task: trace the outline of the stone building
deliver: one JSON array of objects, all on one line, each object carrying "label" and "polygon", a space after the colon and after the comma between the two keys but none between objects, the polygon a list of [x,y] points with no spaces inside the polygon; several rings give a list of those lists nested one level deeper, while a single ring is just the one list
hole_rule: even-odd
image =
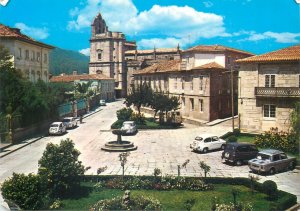
[{"label": "stone building", "polygon": [[256,56],[251,57],[237,61],[241,67],[239,73],[241,87],[239,94],[239,102],[238,102],[240,117],[241,131],[252,133],[260,133],[264,131],[268,131],[271,127],[277,127],[279,130],[288,131],[290,127],[290,115],[295,103],[300,101],[300,45],[297,45]]},{"label": "stone building", "polygon": [[[143,69],[134,74],[134,83],[137,85],[146,82],[150,84],[155,91],[178,97],[180,101],[181,105],[180,111],[185,119],[190,121],[207,122],[232,116],[230,77],[230,68],[235,65],[235,60],[239,58],[244,58],[253,55],[253,54],[239,50],[218,45],[210,46],[201,45],[187,50],[182,53],[182,60],[176,60],[162,61],[151,66]],[[237,77],[234,77],[234,97],[237,102]]]},{"label": "stone building", "polygon": [[177,48],[165,49],[138,50],[135,41],[127,41],[125,35],[120,32],[113,32],[109,31],[104,19],[102,17],[99,13],[95,18],[92,24],[92,35],[90,41],[90,55],[89,72],[90,74],[101,73],[111,78],[115,78],[115,89],[117,98],[126,96],[127,92],[129,91],[132,84],[132,74],[136,71],[162,60],[171,60],[180,58],[180,52],[179,45]]},{"label": "stone building", "polygon": [[0,45],[2,45],[8,49],[12,57],[12,61],[15,68],[19,70],[23,73],[24,77],[33,82],[35,82],[39,79],[44,80],[42,81],[48,82],[49,78],[49,53],[54,47],[41,42],[35,40],[21,33],[19,28],[11,28],[7,26],[0,24]]},{"label": "stone building", "polygon": [[90,40],[90,53],[89,74],[93,74],[100,73],[105,75],[115,80],[115,89],[117,97],[122,97],[126,96],[127,83],[126,76],[125,57],[124,55],[126,50],[135,50],[136,48],[135,42],[127,42],[124,34],[120,32],[113,32],[109,31],[104,19],[102,17],[100,12],[95,18],[92,24],[92,36]]}]

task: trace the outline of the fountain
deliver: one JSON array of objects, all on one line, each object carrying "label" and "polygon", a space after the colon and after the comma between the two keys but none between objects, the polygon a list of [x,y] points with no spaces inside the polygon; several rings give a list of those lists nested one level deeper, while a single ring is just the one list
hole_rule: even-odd
[{"label": "fountain", "polygon": [[127,133],[123,130],[117,129],[112,131],[113,134],[117,135],[117,141],[111,141],[106,143],[104,147],[101,148],[102,150],[112,152],[123,152],[135,150],[137,149],[137,146],[133,146],[135,145],[131,142],[127,141],[123,141],[122,139],[122,135],[124,135]]}]

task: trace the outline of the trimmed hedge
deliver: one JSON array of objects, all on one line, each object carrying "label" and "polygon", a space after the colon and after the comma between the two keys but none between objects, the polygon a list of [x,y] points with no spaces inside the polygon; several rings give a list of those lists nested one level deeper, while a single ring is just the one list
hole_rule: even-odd
[{"label": "trimmed hedge", "polygon": [[[176,129],[181,127],[183,125],[179,124],[167,124],[163,125],[155,124],[149,124],[149,123],[153,123],[153,121],[149,121],[150,120],[146,119],[145,124],[137,124],[137,129]],[[118,120],[111,125],[111,129],[119,129],[121,128],[124,121],[120,120]],[[148,125],[147,123],[148,122]]]}]

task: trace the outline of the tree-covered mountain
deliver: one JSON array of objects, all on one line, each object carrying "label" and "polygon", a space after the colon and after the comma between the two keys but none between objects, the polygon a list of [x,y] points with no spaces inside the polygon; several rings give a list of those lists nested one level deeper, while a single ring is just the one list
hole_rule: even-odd
[{"label": "tree-covered mountain", "polygon": [[51,51],[50,56],[50,70],[49,70],[52,75],[58,75],[62,73],[71,74],[76,70],[79,74],[84,73],[88,73],[89,59],[90,58],[78,52],[74,51],[61,49],[60,48],[56,48]]}]

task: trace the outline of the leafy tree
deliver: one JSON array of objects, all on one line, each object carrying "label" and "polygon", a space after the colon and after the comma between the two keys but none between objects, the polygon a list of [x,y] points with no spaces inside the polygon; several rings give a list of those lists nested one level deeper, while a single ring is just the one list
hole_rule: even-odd
[{"label": "leafy tree", "polygon": [[137,87],[133,86],[131,93],[127,96],[125,102],[128,107],[132,105],[133,105],[137,108],[139,117],[141,113],[141,111],[140,110],[142,106],[148,106],[151,104],[153,97],[153,92],[151,88],[147,83],[142,83],[144,84],[139,84]]},{"label": "leafy tree", "polygon": [[300,132],[300,102],[297,102],[295,105],[295,107],[293,111],[291,113],[291,117],[290,115],[292,130],[296,135],[297,138],[298,136],[298,140],[299,142]]},{"label": "leafy tree", "polygon": [[130,120],[131,117],[133,113],[133,110],[130,108],[123,108],[117,111],[117,116],[118,120],[122,121],[126,121]]},{"label": "leafy tree", "polygon": [[75,187],[80,184],[80,177],[84,174],[85,170],[84,166],[82,164],[78,159],[80,152],[74,148],[74,144],[71,139],[61,140],[60,146],[52,143],[47,144],[46,150],[44,152],[42,157],[39,161],[39,166],[38,173],[48,180],[48,188],[52,191],[51,194],[52,196],[57,197],[63,196],[71,191]]},{"label": "leafy tree", "polygon": [[15,203],[23,209],[28,210],[35,210],[43,208],[44,202],[44,196],[46,195],[42,180],[40,176],[32,174],[27,175],[14,173],[12,177],[4,181],[1,188],[2,194],[4,198],[11,201]]}]

